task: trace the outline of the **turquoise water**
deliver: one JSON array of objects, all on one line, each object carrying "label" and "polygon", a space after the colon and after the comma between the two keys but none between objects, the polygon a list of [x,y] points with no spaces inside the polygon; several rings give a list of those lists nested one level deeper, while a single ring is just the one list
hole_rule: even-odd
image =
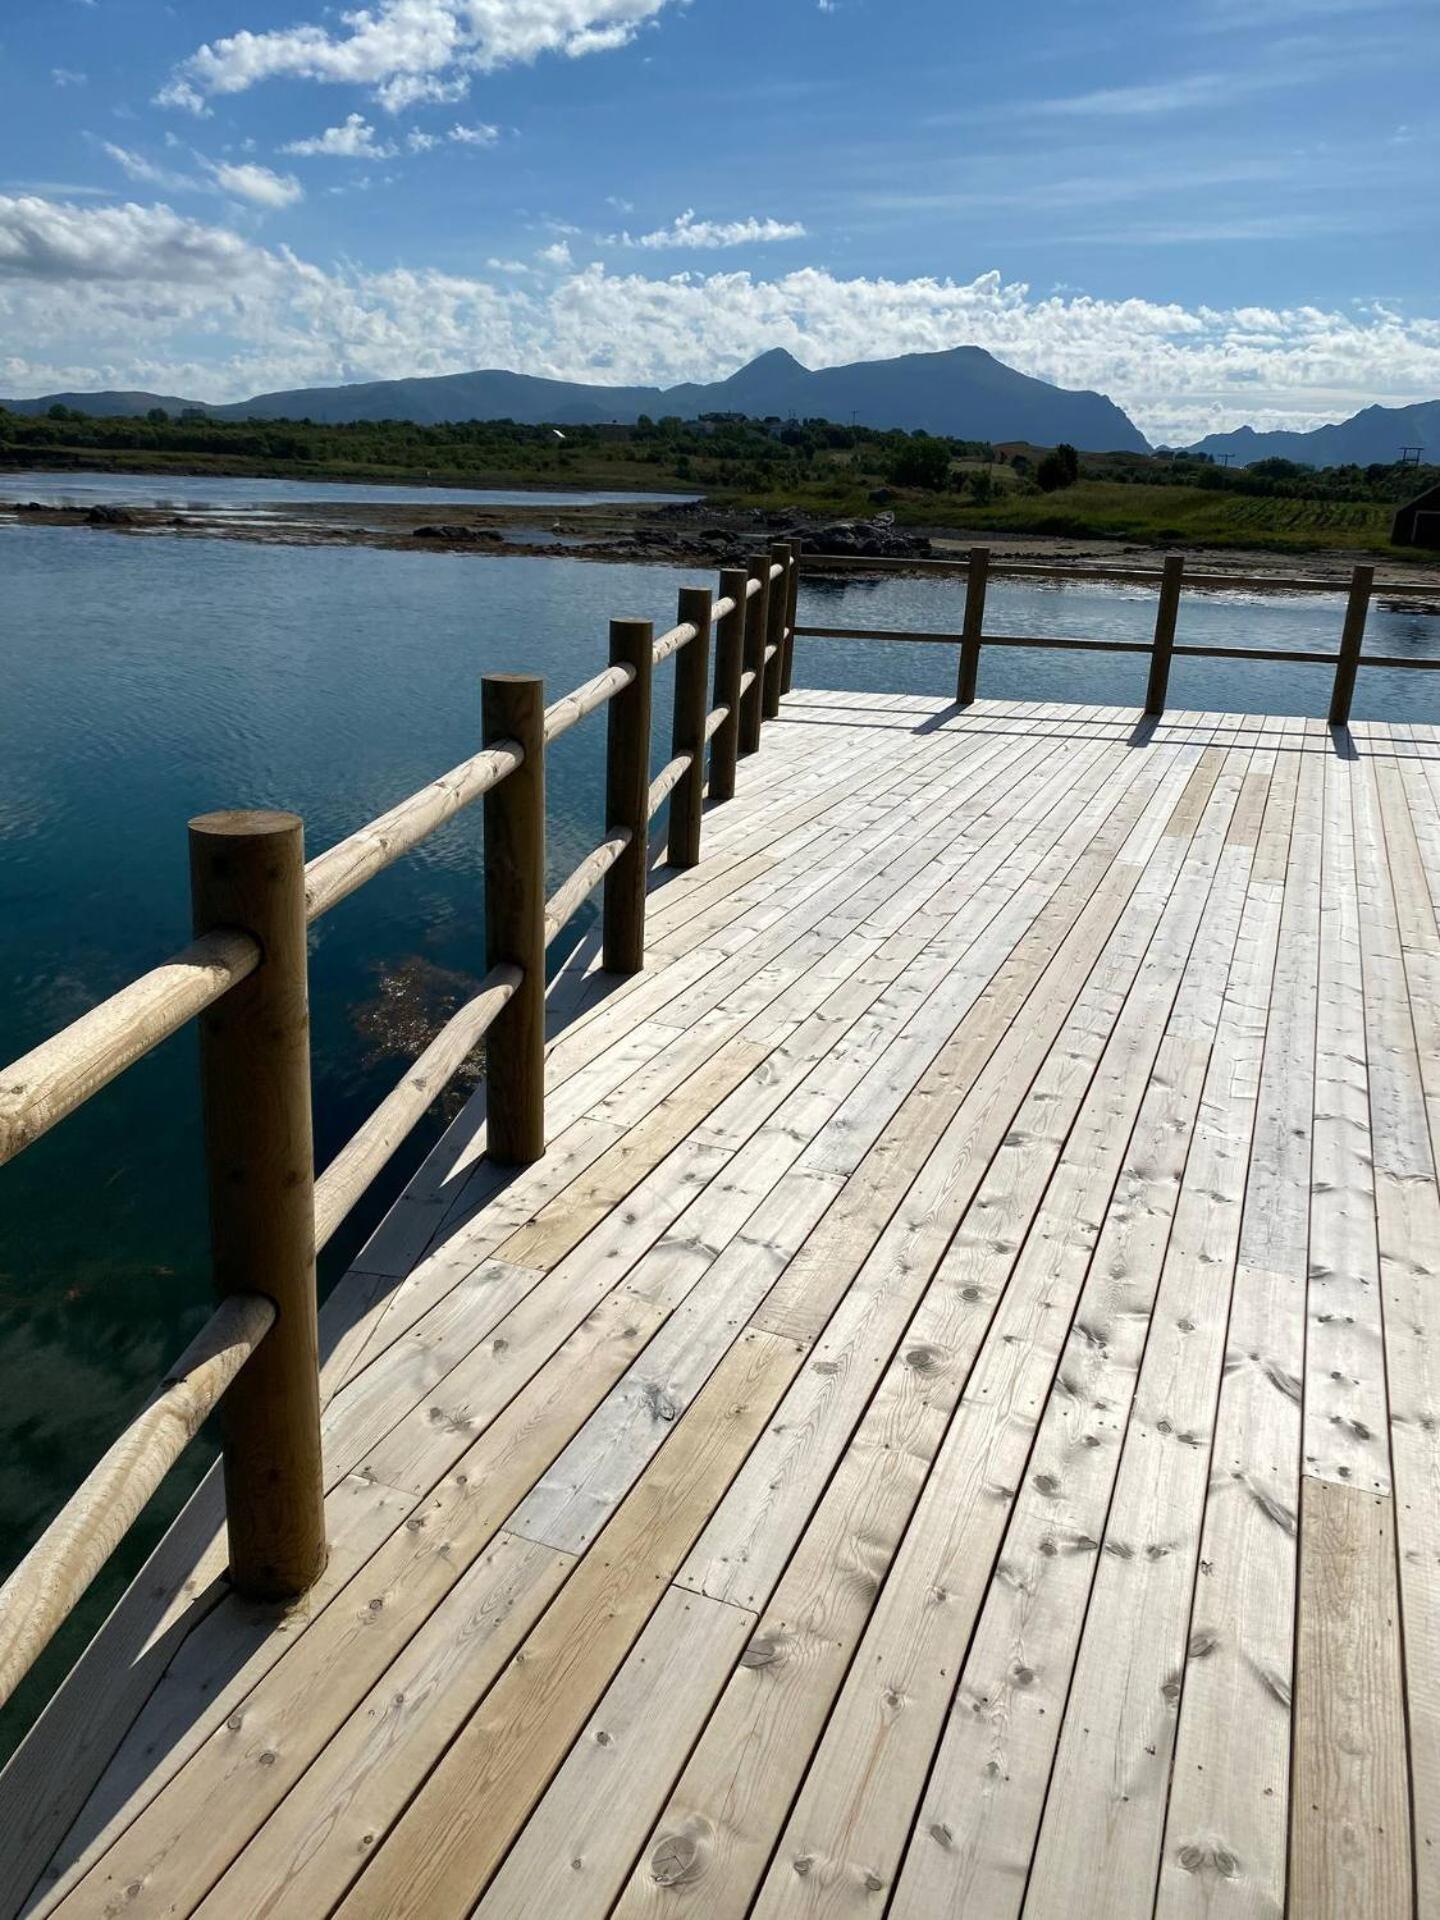
[{"label": "turquoise water", "polygon": [[[317,851],[476,749],[483,671],[540,671],[553,698],[602,665],[610,615],[673,619],[676,587],[694,576],[664,567],[129,538],[92,530],[0,528],[0,1061],[10,1060],[182,943],[187,927],[185,820],[224,805],[281,805],[299,810]],[[9,1570],[208,1312],[192,1034],[180,1034],[0,1174],[0,1573]],[[478,808],[331,913],[315,930],[312,960],[316,1132],[322,1165],[400,1075],[408,1044],[385,1010],[458,992],[483,969]],[[1151,592],[994,584],[989,615],[997,630],[1143,639],[1154,621]],[[1289,647],[1334,646],[1339,599],[1225,597],[1184,602],[1181,639]],[[984,695],[1136,703],[1144,688],[1145,660],[1011,651],[984,659]],[[801,641],[797,685],[950,693],[955,654],[947,647]],[[963,587],[899,577],[803,588],[801,623],[958,627]],[[1316,668],[1177,662],[1171,688],[1175,706],[1323,713],[1329,676]],[[550,765],[552,883],[567,874],[601,829],[604,719],[596,716],[555,744]],[[0,1752],[36,1707],[205,1464],[203,1444],[191,1451],[0,1728]],[[1440,720],[1440,676],[1361,674],[1356,716]],[[1440,648],[1440,619],[1379,607],[1368,642],[1378,651],[1429,657]],[[325,1259],[325,1286],[439,1128],[432,1122]],[[669,666],[657,686],[657,765],[668,753]]]}]

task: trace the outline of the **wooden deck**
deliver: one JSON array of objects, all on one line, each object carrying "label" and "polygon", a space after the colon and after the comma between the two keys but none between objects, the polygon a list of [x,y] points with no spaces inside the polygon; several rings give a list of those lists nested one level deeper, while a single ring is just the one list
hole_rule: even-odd
[{"label": "wooden deck", "polygon": [[707,831],[701,867],[653,876],[648,970],[617,983],[579,955],[553,986],[547,1157],[508,1179],[485,1160],[478,1110],[460,1119],[324,1310],[331,1562],[314,1594],[286,1613],[226,1593],[215,1486],[203,1490],[0,1783],[0,1911],[66,1916],[507,1917],[1081,1915],[1440,1915],[1440,1207],[1440,737],[1435,730],[1177,713],[1144,725],[1135,711],[797,691]]}]

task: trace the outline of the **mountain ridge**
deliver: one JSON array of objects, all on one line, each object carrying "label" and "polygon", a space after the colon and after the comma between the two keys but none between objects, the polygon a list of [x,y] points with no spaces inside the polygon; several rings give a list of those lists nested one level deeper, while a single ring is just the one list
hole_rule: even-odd
[{"label": "mountain ridge", "polygon": [[1228,455],[1236,465],[1247,466],[1265,458],[1286,458],[1312,467],[1395,463],[1403,446],[1427,446],[1434,459],[1440,459],[1440,399],[1398,407],[1368,406],[1345,420],[1309,430],[1260,431],[1248,426],[1203,437],[1188,450],[1216,457]]},{"label": "mountain ridge", "polygon": [[56,404],[113,417],[162,405],[170,413],[193,409],[221,419],[307,418],[327,424],[400,419],[431,425],[461,420],[505,418],[533,425],[634,424],[642,414],[688,418],[711,412],[827,419],[881,429],[916,429],[976,440],[1025,440],[1044,446],[1065,440],[1086,451],[1149,451],[1144,436],[1115,401],[1095,392],[1062,388],[1007,367],[981,347],[964,347],[810,370],[783,347],[768,350],[720,381],[682,383],[672,387],[591,385],[493,369],[412,379],[284,390],[225,405],[128,392],[68,393],[0,403],[15,413],[38,415]]}]

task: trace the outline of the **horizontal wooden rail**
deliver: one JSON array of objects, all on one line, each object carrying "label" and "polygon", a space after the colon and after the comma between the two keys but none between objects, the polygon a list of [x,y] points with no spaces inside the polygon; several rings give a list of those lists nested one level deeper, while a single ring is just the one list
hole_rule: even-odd
[{"label": "horizontal wooden rail", "polygon": [[730,717],[730,708],[726,705],[721,705],[712,710],[707,716],[704,731],[707,744],[725,724]]},{"label": "horizontal wooden rail", "polygon": [[270,1329],[277,1313],[273,1300],[257,1294],[228,1296],[170,1369],[153,1397],[112,1445],[0,1590],[0,1706],[7,1700],[87,1590],[169,1470]]},{"label": "horizontal wooden rail", "polygon": [[[1110,567],[1075,568],[991,558],[991,573],[1013,578],[1052,580],[1060,584],[1130,584],[1158,588],[1164,575],[1153,569]],[[807,573],[822,574],[842,570],[963,575],[969,571],[969,557],[941,558],[823,555],[807,549],[799,563]],[[1216,591],[1281,591],[1314,594],[1348,594],[1350,581],[1337,579],[1226,574],[1186,574],[1186,591],[1197,589]],[[1435,584],[1412,581],[1375,582],[1373,594],[1384,596],[1414,596],[1435,599],[1440,596]]]},{"label": "horizontal wooden rail", "polygon": [[518,767],[523,756],[516,742],[503,742],[468,759],[307,863],[306,870],[306,917],[311,923],[427,838],[436,829],[495,786]]},{"label": "horizontal wooden rail", "polygon": [[317,1253],[322,1250],[379,1173],[450,1082],[522,982],[520,968],[502,964],[490,969],[478,992],[455,1012],[414,1061],[403,1078],[334,1158],[315,1182],[315,1240]]},{"label": "horizontal wooden rail", "polygon": [[610,666],[544,710],[543,737],[547,746],[589,715],[597,711],[633,683],[634,671],[626,665]]},{"label": "horizontal wooden rail", "polygon": [[669,797],[693,763],[694,756],[689,751],[673,757],[649,784],[647,804],[649,818],[653,820],[654,816]]},{"label": "horizontal wooden rail", "polygon": [[126,1069],[214,1003],[255,969],[261,959],[258,942],[243,932],[223,930],[203,936],[93,1008],[0,1072],[0,1165],[13,1158]]},{"label": "horizontal wooden rail", "polygon": [[653,645],[652,664],[658,665],[693,641],[698,635],[698,628],[694,623],[683,622],[657,637]]},{"label": "horizontal wooden rail", "polygon": [[631,843],[632,835],[628,827],[613,828],[584,858],[545,905],[545,940],[548,947],[573,915],[605,877]]}]

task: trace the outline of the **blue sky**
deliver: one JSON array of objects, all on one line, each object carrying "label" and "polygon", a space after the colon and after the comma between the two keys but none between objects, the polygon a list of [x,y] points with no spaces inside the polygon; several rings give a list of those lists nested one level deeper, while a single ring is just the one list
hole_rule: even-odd
[{"label": "blue sky", "polygon": [[1440,396],[1440,295],[1434,155],[1440,124],[1440,12],[1432,0],[1182,0],[1182,4],[975,6],[935,0],[372,0],[367,12],[297,0],[10,0],[0,18],[0,392],[23,396],[63,386],[124,385],[221,400],[277,386],[498,366],[599,380],[710,378],[777,344],[813,365],[974,341],[1030,373],[1112,393],[1154,437],[1181,438],[1240,421],[1305,425],[1375,402]]}]

